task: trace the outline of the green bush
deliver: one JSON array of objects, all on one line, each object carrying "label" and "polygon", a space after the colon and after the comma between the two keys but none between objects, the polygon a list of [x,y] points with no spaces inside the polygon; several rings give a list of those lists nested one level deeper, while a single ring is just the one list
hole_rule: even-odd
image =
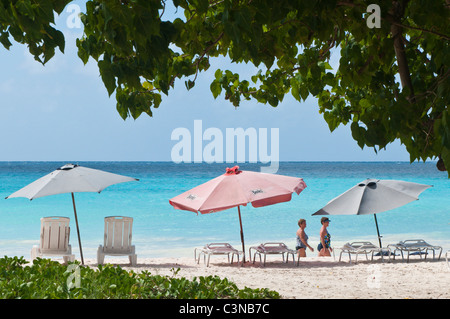
[{"label": "green bush", "polygon": [[167,299],[216,299],[227,298],[258,299],[271,298],[276,299],[281,298],[277,292],[266,289],[251,289],[247,287],[239,290],[234,283],[216,276],[198,277],[189,280],[185,278],[176,278],[179,269],[173,271],[173,276],[152,275],[147,271],[137,272],[125,270],[118,266],[106,265],[100,265],[95,269],[88,267],[82,266],[77,262],[67,265],[63,265],[56,261],[38,258],[31,265],[22,257],[5,257],[0,259],[0,297],[4,299],[20,298],[25,299],[152,299],[156,298]]}]

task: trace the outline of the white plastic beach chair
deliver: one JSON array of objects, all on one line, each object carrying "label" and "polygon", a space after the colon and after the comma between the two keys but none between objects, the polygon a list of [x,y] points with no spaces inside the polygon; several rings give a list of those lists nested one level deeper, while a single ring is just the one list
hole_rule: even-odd
[{"label": "white plastic beach chair", "polygon": [[438,260],[440,259],[442,252],[442,247],[432,245],[428,243],[421,239],[413,239],[409,240],[401,241],[396,244],[390,244],[387,246],[390,250],[392,248],[394,252],[393,257],[395,260],[395,251],[400,250],[403,260],[404,258],[403,252],[407,252],[407,262],[409,262],[409,257],[411,253],[415,253],[419,254],[419,255],[422,260],[422,255],[424,252],[426,258],[429,250],[433,251],[433,260],[435,257],[436,250],[440,250]]},{"label": "white plastic beach chair", "polygon": [[112,216],[108,217],[105,217],[104,240],[104,245],[99,245],[97,253],[97,264],[103,264],[106,255],[115,256],[128,256],[130,261],[131,265],[135,266],[137,262],[137,256],[135,253],[135,247],[132,243],[132,232],[133,218],[121,216]]},{"label": "white plastic beach chair", "polygon": [[[249,256],[251,261],[251,253],[254,249],[253,262],[255,262],[256,255],[259,255],[260,261],[261,264],[261,255],[264,255],[264,260],[263,264],[265,267],[266,260],[266,256],[269,255],[282,254],[283,262],[287,263],[290,255],[292,255],[293,261],[295,265],[295,257],[296,251],[290,249],[283,243],[276,243],[270,242],[268,243],[261,244],[258,246],[253,246],[249,248]],[[284,255],[287,255],[285,261]]]},{"label": "white plastic beach chair", "polygon": [[368,254],[371,254],[371,260],[373,260],[374,253],[376,253],[376,252],[380,254],[383,261],[383,249],[379,247],[376,246],[370,242],[353,242],[351,243],[346,243],[341,249],[340,247],[341,252],[339,257],[339,261],[341,261],[342,254],[344,253],[348,253],[350,264],[351,262],[351,254],[352,254],[356,255],[355,262],[357,262],[358,254],[365,254],[366,258],[367,261],[368,259]]},{"label": "white plastic beach chair", "polygon": [[[234,257],[235,256],[237,257],[237,261],[239,264],[239,257],[242,252],[237,250],[228,243],[211,243],[206,245],[202,248],[194,248],[194,257],[198,264],[202,254],[205,260],[206,256],[208,256],[207,262],[207,266],[209,266],[210,256],[213,255],[228,255],[228,262],[233,263]],[[198,251],[198,257],[196,256]],[[231,262],[230,259],[230,254],[231,256]]]},{"label": "white plastic beach chair", "polygon": [[39,245],[33,246],[31,252],[31,261],[38,257],[49,256],[62,256],[65,263],[69,261],[73,262],[75,258],[74,254],[72,254],[71,246],[69,243],[70,233],[70,229],[69,225],[70,219],[66,217],[41,217],[40,241]]}]

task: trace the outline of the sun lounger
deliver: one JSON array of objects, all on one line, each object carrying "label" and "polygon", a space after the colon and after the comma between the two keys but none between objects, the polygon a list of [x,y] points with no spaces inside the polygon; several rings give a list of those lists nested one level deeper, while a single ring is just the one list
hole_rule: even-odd
[{"label": "sun lounger", "polygon": [[39,246],[36,245],[32,247],[31,254],[31,261],[38,257],[49,256],[62,256],[65,263],[69,261],[74,262],[75,257],[72,253],[71,245],[69,243],[70,233],[70,229],[69,225],[70,219],[66,217],[45,217],[41,218],[40,241]]},{"label": "sun lounger", "polygon": [[[228,255],[228,262],[233,263],[234,257],[235,256],[237,257],[237,261],[239,264],[239,255],[243,253],[234,248],[228,243],[210,243],[201,248],[194,248],[194,257],[198,264],[202,254],[204,257],[204,263],[207,255],[207,265],[208,267],[211,255]],[[231,256],[231,262],[230,259],[230,254]],[[198,256],[196,255],[198,251]]]},{"label": "sun lounger", "polygon": [[132,231],[133,217],[115,216],[104,217],[104,244],[99,246],[97,252],[97,264],[103,264],[106,255],[113,256],[128,256],[131,265],[135,266],[137,263],[137,256],[135,252],[135,247],[132,243]]},{"label": "sun lounger", "polygon": [[[287,263],[290,255],[292,255],[293,261],[295,264],[295,257],[296,251],[290,249],[283,243],[265,243],[258,246],[253,246],[249,248],[249,256],[251,261],[251,256],[252,250],[254,251],[253,260],[253,264],[255,261],[256,255],[259,255],[261,264],[261,255],[264,255],[264,260],[263,264],[265,267],[266,256],[269,255],[281,254],[283,258],[283,262]],[[286,253],[286,262],[284,257]]]},{"label": "sun lounger", "polygon": [[422,254],[425,254],[425,260],[429,250],[433,251],[433,260],[435,257],[436,250],[440,251],[438,259],[439,260],[441,256],[442,252],[442,247],[438,246],[434,246],[429,244],[421,239],[414,239],[402,241],[396,244],[388,244],[388,248],[393,250],[394,254],[394,260],[395,258],[395,252],[400,250],[403,260],[404,258],[403,252],[407,252],[407,262],[409,262],[409,256],[412,254],[418,254],[422,260]]},{"label": "sun lounger", "polygon": [[446,260],[448,268],[450,269],[449,259],[450,251],[449,249],[446,253]]},{"label": "sun lounger", "polygon": [[351,262],[351,254],[357,255],[355,261],[357,262],[358,255],[361,254],[365,254],[366,258],[367,261],[368,259],[368,254],[371,254],[371,260],[373,260],[374,253],[380,253],[383,261],[383,249],[379,247],[376,246],[370,242],[354,242],[350,243],[346,243],[342,248],[340,248],[341,252],[339,257],[339,261],[341,261],[342,254],[344,253],[348,253],[350,262]]}]

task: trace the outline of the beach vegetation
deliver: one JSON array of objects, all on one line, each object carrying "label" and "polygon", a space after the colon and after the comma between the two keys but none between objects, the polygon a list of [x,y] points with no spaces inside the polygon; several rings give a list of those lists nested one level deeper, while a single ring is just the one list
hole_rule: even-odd
[{"label": "beach vegetation", "polygon": [[[369,147],[377,151],[398,140],[406,147],[411,161],[437,159],[437,167],[445,172],[450,166],[450,114],[447,106],[450,99],[450,37],[448,25],[450,8],[448,0],[427,1],[381,0],[373,4],[363,0],[341,1],[319,0],[236,1],[196,0],[89,0],[80,15],[84,35],[76,41],[78,55],[85,64],[90,59],[95,60],[108,94],[115,95],[117,112],[124,118],[137,118],[143,114],[152,115],[152,110],[160,106],[163,97],[180,82],[189,90],[193,89],[201,73],[210,69],[213,59],[226,58],[225,69],[216,68],[209,87],[214,98],[222,97],[236,107],[247,99],[277,107],[288,94],[301,103],[312,97],[317,99],[318,109],[332,132],[340,125],[349,125],[353,138],[361,148]],[[53,57],[56,49],[64,51],[65,41],[63,33],[54,27],[54,13],[61,14],[71,0],[0,0],[0,44],[9,49],[12,40],[26,44],[36,60],[45,63]],[[248,66],[242,71],[231,71],[234,65]],[[331,64],[333,54],[339,55],[339,60]]]},{"label": "beach vegetation", "polygon": [[76,262],[65,265],[49,259],[37,258],[31,264],[22,257],[5,257],[0,259],[0,298],[5,299],[276,299],[280,298],[279,293],[265,288],[253,289],[247,287],[240,289],[232,282],[227,279],[216,276],[199,276],[191,280],[178,276],[179,269],[172,269],[172,276],[152,275],[149,271],[136,272],[108,264],[94,268],[83,266]]}]

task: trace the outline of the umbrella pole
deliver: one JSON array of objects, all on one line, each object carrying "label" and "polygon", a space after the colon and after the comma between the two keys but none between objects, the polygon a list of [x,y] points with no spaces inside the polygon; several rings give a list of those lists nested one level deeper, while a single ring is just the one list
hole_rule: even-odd
[{"label": "umbrella pole", "polygon": [[379,231],[377,220],[376,214],[374,214],[374,217],[377,231],[379,244],[380,246],[380,248],[382,248],[381,237]]},{"label": "umbrella pole", "polygon": [[238,210],[240,226],[240,233],[242,245],[243,255],[243,263],[245,263],[245,250],[244,239],[242,223],[240,210],[240,206],[238,206]]},{"label": "umbrella pole", "polygon": [[73,192],[71,193],[73,205],[75,218],[77,230],[78,239],[80,252],[81,257],[82,265],[84,265],[84,260],[83,255],[81,242],[80,235],[79,227],[78,222],[76,208],[74,196],[74,194]]}]

